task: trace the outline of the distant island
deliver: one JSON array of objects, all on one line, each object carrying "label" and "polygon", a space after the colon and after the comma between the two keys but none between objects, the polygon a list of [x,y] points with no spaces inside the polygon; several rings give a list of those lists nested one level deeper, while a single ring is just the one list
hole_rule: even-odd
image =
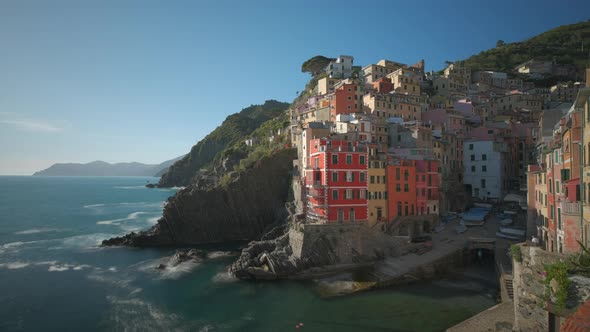
[{"label": "distant island", "polygon": [[165,161],[159,164],[145,164],[137,162],[118,163],[112,164],[102,161],[94,161],[86,164],[76,163],[57,163],[44,170],[34,173],[33,176],[152,176],[159,177],[174,163],[185,156],[180,157]]}]

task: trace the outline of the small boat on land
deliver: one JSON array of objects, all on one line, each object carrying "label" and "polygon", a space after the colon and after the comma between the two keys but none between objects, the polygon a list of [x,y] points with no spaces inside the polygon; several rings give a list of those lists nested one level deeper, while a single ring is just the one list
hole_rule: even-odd
[{"label": "small boat on land", "polygon": [[526,230],[524,229],[516,228],[504,227],[500,227],[500,232],[509,235],[523,237],[525,236]]},{"label": "small boat on land", "polygon": [[500,232],[496,232],[496,236],[502,238],[513,240],[520,240],[524,239],[524,236],[520,236],[507,234]]},{"label": "small boat on land", "polygon": [[455,230],[457,234],[461,234],[467,231],[467,227],[462,223],[460,224],[459,225],[455,227]]}]

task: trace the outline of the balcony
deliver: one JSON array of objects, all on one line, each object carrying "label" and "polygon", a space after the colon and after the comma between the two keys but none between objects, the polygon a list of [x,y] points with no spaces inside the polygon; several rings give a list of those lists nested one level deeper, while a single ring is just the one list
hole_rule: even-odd
[{"label": "balcony", "polygon": [[569,215],[579,216],[580,214],[581,208],[581,204],[579,201],[573,202],[567,202],[567,201],[562,203],[564,208],[563,213]]}]

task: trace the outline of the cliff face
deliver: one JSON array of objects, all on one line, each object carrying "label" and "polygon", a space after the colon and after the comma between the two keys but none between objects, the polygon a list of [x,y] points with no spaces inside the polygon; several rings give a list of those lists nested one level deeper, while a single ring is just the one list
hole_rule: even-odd
[{"label": "cliff face", "polygon": [[103,245],[157,246],[182,245],[256,239],[268,226],[279,220],[284,219],[287,213],[284,207],[288,198],[291,180],[292,161],[296,158],[296,149],[284,149],[256,162],[253,167],[242,172],[225,186],[218,186],[209,190],[201,190],[193,186],[185,188],[169,199],[164,208],[163,216],[153,228],[145,232],[128,234],[126,236],[103,241]]},{"label": "cliff face", "polygon": [[273,100],[269,100],[261,105],[253,105],[227,117],[222,124],[191,148],[191,151],[183,158],[172,165],[168,169],[162,176],[158,185],[161,187],[184,186],[190,185],[200,169],[212,161],[218,153],[237,142],[258,128],[263,123],[278,116],[288,108],[289,104]]}]

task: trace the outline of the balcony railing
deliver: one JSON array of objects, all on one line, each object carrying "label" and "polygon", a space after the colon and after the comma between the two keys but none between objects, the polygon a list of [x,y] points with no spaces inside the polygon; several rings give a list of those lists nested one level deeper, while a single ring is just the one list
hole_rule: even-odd
[{"label": "balcony railing", "polygon": [[573,202],[567,202],[567,201],[562,203],[564,209],[563,213],[565,214],[572,215],[580,216],[581,204],[579,201]]}]

